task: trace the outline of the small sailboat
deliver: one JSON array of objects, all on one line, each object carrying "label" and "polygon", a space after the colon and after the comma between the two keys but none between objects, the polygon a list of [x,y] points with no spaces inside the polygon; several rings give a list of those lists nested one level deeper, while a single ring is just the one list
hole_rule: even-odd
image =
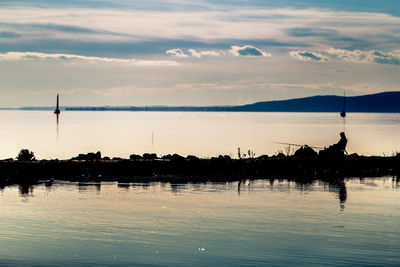
[{"label": "small sailboat", "polygon": [[60,114],[59,105],[59,94],[57,94],[56,108],[54,112],[54,114],[58,114],[56,115]]},{"label": "small sailboat", "polygon": [[346,116],[346,111],[345,107],[346,101],[345,103],[346,97],[344,92],[343,103],[343,109],[341,113],[340,114],[341,117],[345,118]]}]

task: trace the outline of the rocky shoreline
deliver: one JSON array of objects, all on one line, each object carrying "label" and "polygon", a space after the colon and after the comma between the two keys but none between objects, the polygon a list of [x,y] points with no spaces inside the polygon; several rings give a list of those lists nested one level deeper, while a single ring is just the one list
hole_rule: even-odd
[{"label": "rocky shoreline", "polygon": [[82,154],[77,157],[67,160],[15,160],[11,159],[0,161],[0,187],[15,184],[33,184],[39,181],[65,180],[80,182],[96,182],[107,181],[130,182],[168,182],[172,183],[207,182],[223,182],[240,181],[244,179],[278,179],[282,178],[303,181],[324,180],[328,181],[348,177],[377,177],[391,175],[400,176],[400,154],[391,157],[363,156],[353,155],[334,158],[308,157],[303,158],[294,156],[279,155],[270,157],[262,156],[257,158],[237,159],[232,159],[228,156],[222,156],[206,159],[193,156],[183,157],[175,154],[158,158],[155,154],[131,155],[130,159],[112,158],[102,158],[99,152],[97,153]]}]

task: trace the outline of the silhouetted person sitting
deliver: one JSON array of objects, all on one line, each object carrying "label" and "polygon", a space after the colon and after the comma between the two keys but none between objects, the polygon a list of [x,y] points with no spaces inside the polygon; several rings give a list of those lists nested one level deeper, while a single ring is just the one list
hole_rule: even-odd
[{"label": "silhouetted person sitting", "polygon": [[348,141],[346,137],[344,132],[341,132],[340,135],[341,137],[339,141],[336,145],[336,147],[338,150],[343,152],[343,154],[346,150],[347,141]]},{"label": "silhouetted person sitting", "polygon": [[322,157],[342,157],[346,151],[347,139],[344,132],[342,132],[341,131],[340,136],[341,137],[337,144],[332,145],[325,149],[320,151],[319,155]]}]

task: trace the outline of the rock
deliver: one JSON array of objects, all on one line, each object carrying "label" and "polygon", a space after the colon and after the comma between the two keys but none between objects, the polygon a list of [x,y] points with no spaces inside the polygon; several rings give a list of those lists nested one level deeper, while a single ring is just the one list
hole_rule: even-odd
[{"label": "rock", "polygon": [[143,159],[156,159],[158,158],[156,154],[154,153],[146,153],[144,154],[143,155]]},{"label": "rock", "polygon": [[76,157],[73,157],[72,160],[101,160],[101,152],[99,151],[95,153],[92,153],[92,152],[85,154],[80,154]]},{"label": "rock", "polygon": [[131,160],[142,159],[142,156],[134,154],[131,154],[129,157]]},{"label": "rock", "polygon": [[197,157],[192,155],[188,155],[186,158],[187,160],[192,161],[196,161],[201,160]]},{"label": "rock", "polygon": [[306,159],[312,158],[316,158],[318,155],[319,154],[310,147],[306,145],[305,145],[301,147],[292,155],[297,158],[308,158]]}]

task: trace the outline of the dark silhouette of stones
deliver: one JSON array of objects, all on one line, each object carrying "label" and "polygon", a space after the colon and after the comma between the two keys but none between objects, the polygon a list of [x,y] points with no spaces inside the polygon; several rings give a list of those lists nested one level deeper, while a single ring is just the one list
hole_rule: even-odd
[{"label": "dark silhouette of stones", "polygon": [[128,157],[132,160],[139,159],[140,159],[144,158],[140,155],[132,154]]},{"label": "dark silhouette of stones", "polygon": [[143,155],[143,159],[156,159],[158,158],[156,154],[154,153],[144,153]]},{"label": "dark silhouette of stones", "polygon": [[165,155],[160,158],[163,159],[164,159],[172,161],[181,161],[186,159],[182,156],[178,154],[167,154],[169,155]]},{"label": "dark silhouette of stones", "polygon": [[159,159],[156,154],[145,154],[144,158],[130,159],[114,158],[110,160],[105,158],[101,159],[101,152],[82,154],[70,160],[10,161],[0,161],[0,187],[13,184],[23,184],[28,185],[37,183],[44,180],[60,179],[65,180],[83,182],[118,181],[122,183],[137,182],[166,182],[179,184],[184,183],[219,182],[240,181],[246,179],[268,179],[272,178],[283,179],[292,177],[300,181],[309,183],[317,179],[328,181],[350,177],[376,177],[389,175],[400,176],[400,154],[389,157],[367,156],[359,156],[355,154],[348,156],[344,155],[340,158],[307,157],[315,154],[305,147],[301,150],[306,156],[299,157],[295,156],[286,156],[282,153],[271,157],[263,156],[257,158],[237,159],[232,159],[228,156],[221,155],[210,159],[193,156],[183,157],[177,154],[167,155]]},{"label": "dark silhouette of stones", "polygon": [[293,157],[306,159],[315,158],[318,156],[318,153],[315,151],[310,147],[306,145],[305,145],[296,150],[295,152],[293,156]]},{"label": "dark silhouette of stones", "polygon": [[356,159],[360,156],[356,153],[352,153],[354,154],[351,154],[347,157],[350,159]]},{"label": "dark silhouette of stones", "polygon": [[85,154],[80,154],[76,157],[72,158],[72,160],[101,160],[101,152],[99,151],[95,153],[92,153],[92,152]]},{"label": "dark silhouette of stones", "polygon": [[174,154],[171,156],[171,160],[176,161],[181,161],[186,159],[182,156],[178,154]]},{"label": "dark silhouette of stones", "polygon": [[186,158],[187,160],[192,161],[196,161],[201,160],[197,157],[192,155],[188,155]]}]

